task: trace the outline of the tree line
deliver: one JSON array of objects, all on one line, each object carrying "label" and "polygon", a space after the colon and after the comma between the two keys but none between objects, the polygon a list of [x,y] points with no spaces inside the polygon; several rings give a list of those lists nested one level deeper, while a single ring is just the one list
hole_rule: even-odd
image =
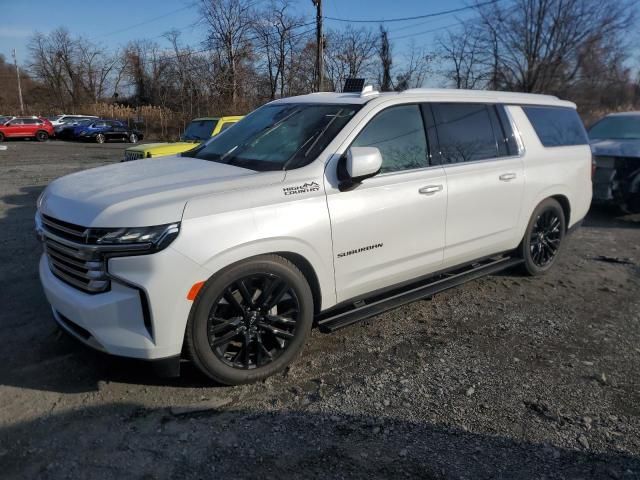
[{"label": "tree line", "polygon": [[[290,0],[270,0],[257,6],[254,0],[197,0],[198,22],[205,32],[200,45],[185,44],[180,29],[167,32],[160,37],[135,40],[115,50],[61,28],[47,34],[35,33],[29,41],[29,55],[22,78],[26,106],[31,114],[88,112],[92,104],[116,104],[135,115],[143,106],[165,114],[164,122],[181,125],[196,116],[242,114],[272,99],[314,91],[317,84],[315,18],[297,15]],[[400,54],[385,25],[359,26],[355,23],[324,31],[324,91],[339,91],[346,77],[363,77],[385,92],[433,84],[433,77],[445,87],[505,90],[553,94],[575,101],[586,118],[606,111],[630,108],[640,103],[640,79],[630,40],[637,27],[635,2],[628,0],[500,0],[476,3],[471,17],[438,34],[436,41],[425,45],[417,35]],[[14,67],[0,57],[0,114],[18,111]]]}]

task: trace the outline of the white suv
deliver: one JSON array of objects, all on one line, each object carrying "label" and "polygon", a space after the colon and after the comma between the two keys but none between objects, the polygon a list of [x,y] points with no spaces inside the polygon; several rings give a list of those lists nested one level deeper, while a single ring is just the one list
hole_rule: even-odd
[{"label": "white suv", "polygon": [[188,357],[208,376],[227,385],[259,380],[285,367],[300,351],[314,323],[327,332],[487,273],[520,264],[528,274],[539,274],[553,266],[567,232],[584,218],[591,200],[591,154],[585,131],[572,103],[548,96],[494,92],[419,89],[396,93],[321,93],[277,100],[258,109],[230,129],[182,156],[123,163],[72,174],[52,182],[40,196],[35,224],[46,249],[40,263],[40,276],[57,324],[83,342],[111,354],[159,361],[176,375],[180,359]]}]

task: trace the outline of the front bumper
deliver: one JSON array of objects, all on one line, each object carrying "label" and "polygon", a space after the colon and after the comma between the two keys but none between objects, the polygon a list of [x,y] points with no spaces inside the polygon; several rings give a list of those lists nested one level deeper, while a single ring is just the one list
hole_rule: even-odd
[{"label": "front bumper", "polygon": [[194,263],[173,250],[169,248],[155,254],[130,257],[117,257],[109,260],[108,269],[111,280],[111,287],[108,291],[96,294],[86,293],[64,282],[52,273],[46,255],[41,256],[39,268],[41,282],[46,296],[52,308],[54,319],[63,329],[88,346],[112,355],[150,360],[180,356],[187,319],[192,303],[185,297],[193,283],[207,279],[209,274]]}]

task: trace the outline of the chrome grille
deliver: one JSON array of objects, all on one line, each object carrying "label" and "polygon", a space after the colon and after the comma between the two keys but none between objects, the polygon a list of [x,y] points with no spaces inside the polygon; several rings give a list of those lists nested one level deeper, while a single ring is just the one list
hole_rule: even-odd
[{"label": "chrome grille", "polygon": [[98,293],[106,291],[110,288],[110,282],[106,272],[106,264],[103,254],[96,248],[86,244],[87,232],[86,228],[65,222],[43,215],[41,217],[44,240],[44,248],[51,271],[54,275],[68,284],[88,293]]},{"label": "chrome grille", "polygon": [[138,151],[133,151],[125,150],[125,157],[124,161],[130,161],[134,160],[143,159],[144,157],[144,152]]}]

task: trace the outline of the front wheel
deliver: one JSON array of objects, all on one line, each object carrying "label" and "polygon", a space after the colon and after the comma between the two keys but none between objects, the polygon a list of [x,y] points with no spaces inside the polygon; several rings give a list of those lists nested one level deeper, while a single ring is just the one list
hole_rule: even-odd
[{"label": "front wheel", "polygon": [[197,367],[215,381],[229,385],[248,383],[263,379],[283,369],[299,354],[310,331],[313,319],[313,297],[309,286],[304,276],[294,264],[277,255],[264,255],[229,267],[207,281],[195,300],[186,329],[186,345],[189,355]]},{"label": "front wheel", "polygon": [[137,143],[138,141],[138,137],[135,133],[131,133],[128,138],[129,142],[132,143]]},{"label": "front wheel", "polygon": [[106,139],[105,135],[103,134],[97,134],[95,138],[97,143],[101,144],[105,143]]},{"label": "front wheel", "polygon": [[549,198],[539,204],[534,211],[526,230],[525,235],[520,246],[520,255],[524,261],[524,269],[526,273],[533,276],[542,274],[549,270],[555,262],[560,251],[566,231],[566,222],[564,212],[560,204],[555,199]]}]

